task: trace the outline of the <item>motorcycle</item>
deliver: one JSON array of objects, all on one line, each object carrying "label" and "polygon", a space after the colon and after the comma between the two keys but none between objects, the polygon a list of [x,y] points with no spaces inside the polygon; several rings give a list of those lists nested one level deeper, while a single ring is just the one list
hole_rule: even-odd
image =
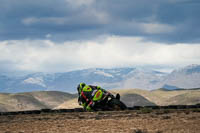
[{"label": "motorcycle", "polygon": [[[112,94],[108,92],[109,93],[104,94],[103,98],[102,99],[102,100],[95,102],[95,104],[91,107],[93,111],[112,111],[119,110],[123,110],[127,109],[127,106],[121,101],[120,100],[120,94],[116,94],[116,96],[115,96]],[[78,101],[80,102],[79,99]],[[86,110],[85,108],[84,110]]]}]

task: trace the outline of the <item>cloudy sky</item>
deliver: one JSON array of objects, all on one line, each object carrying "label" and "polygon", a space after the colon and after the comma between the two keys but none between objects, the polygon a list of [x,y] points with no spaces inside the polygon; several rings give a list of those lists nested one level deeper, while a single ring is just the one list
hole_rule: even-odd
[{"label": "cloudy sky", "polygon": [[105,68],[120,67],[149,66],[162,69],[167,68],[184,66],[192,64],[200,64],[200,2],[199,0],[41,0],[0,0],[0,72],[26,71],[35,72],[61,72],[78,69],[97,67],[103,67]]}]

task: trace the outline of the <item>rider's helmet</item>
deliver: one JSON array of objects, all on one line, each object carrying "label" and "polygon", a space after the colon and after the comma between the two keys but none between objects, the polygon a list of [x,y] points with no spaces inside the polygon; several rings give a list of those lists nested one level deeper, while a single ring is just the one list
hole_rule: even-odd
[{"label": "rider's helmet", "polygon": [[87,84],[83,83],[80,83],[77,88],[77,89],[79,96],[82,90],[85,86]]}]

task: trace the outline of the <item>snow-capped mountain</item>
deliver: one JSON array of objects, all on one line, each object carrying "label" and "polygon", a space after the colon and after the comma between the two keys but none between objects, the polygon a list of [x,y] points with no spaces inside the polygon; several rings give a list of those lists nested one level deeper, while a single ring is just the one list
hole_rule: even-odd
[{"label": "snow-capped mountain", "polygon": [[163,82],[164,86],[173,86],[179,88],[200,88],[200,65],[193,65],[195,64],[187,66],[186,67],[174,70],[173,72],[166,76],[164,81]]},{"label": "snow-capped mountain", "polygon": [[139,68],[123,68],[107,69],[99,68],[79,70],[62,73],[49,74],[43,73],[35,73],[31,74],[21,77],[9,77],[4,75],[0,75],[0,92],[22,92],[44,90],[53,90],[71,92],[76,92],[76,87],[80,82],[84,82],[88,84],[99,85],[106,89],[121,88],[119,89],[128,88],[134,88],[147,89],[149,90],[161,88],[163,87],[167,89],[188,88],[200,88],[200,65],[191,65],[186,67],[175,70],[169,74],[167,73]]},{"label": "snow-capped mountain", "polygon": [[168,74],[166,73],[155,71],[148,70],[142,69],[136,69],[130,73],[129,74],[123,82],[123,86],[120,86],[120,88],[144,88],[148,90],[157,89],[155,88],[159,88],[163,85],[161,83],[164,79],[164,77]]},{"label": "snow-capped mountain", "polygon": [[115,83],[119,83],[135,68],[124,68],[108,69],[97,68],[93,69],[90,69],[80,70],[62,73],[49,74],[41,73],[37,73],[31,74],[21,77],[8,79],[8,77],[4,76],[0,77],[0,83],[3,82],[0,85],[0,92],[23,92],[37,90],[57,90],[62,91],[75,92],[77,86],[80,82],[84,82],[88,84],[95,84],[100,85],[107,88],[114,88],[118,86],[119,85]]}]

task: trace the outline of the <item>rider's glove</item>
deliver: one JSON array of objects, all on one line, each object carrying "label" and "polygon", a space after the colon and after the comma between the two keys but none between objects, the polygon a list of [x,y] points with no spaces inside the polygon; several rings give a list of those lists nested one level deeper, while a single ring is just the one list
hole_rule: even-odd
[{"label": "rider's glove", "polygon": [[88,111],[92,111],[91,107],[89,106],[87,106],[86,109]]}]

